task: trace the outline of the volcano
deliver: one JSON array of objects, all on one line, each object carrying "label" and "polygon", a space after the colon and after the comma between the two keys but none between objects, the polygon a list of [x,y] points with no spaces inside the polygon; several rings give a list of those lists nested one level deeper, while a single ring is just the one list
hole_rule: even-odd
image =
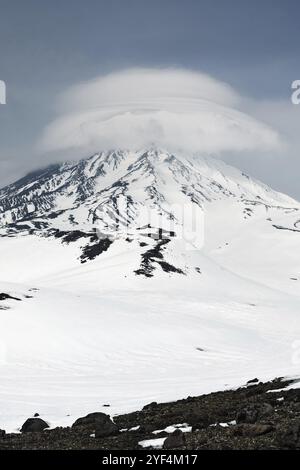
[{"label": "volcano", "polygon": [[83,414],[99,408],[102,403],[110,403],[112,413],[130,411],[150,401],[164,401],[240,385],[253,376],[266,380],[279,376],[294,376],[299,372],[298,354],[300,291],[300,203],[210,156],[176,154],[153,147],[139,151],[117,150],[101,152],[80,161],[56,164],[34,172],[0,190],[0,228],[1,290],[0,317],[2,350],[0,396],[1,426],[13,431],[33,410],[33,406],[54,425],[67,425]]}]

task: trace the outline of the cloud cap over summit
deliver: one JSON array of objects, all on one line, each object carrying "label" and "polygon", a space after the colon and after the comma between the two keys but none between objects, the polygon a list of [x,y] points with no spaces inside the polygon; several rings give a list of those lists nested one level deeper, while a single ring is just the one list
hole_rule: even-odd
[{"label": "cloud cap over summit", "polygon": [[238,93],[230,86],[206,74],[180,69],[171,68],[165,69],[133,68],[114,73],[72,86],[61,95],[57,103],[58,117],[46,127],[38,144],[38,149],[47,152],[69,151],[80,157],[100,149],[119,148],[137,149],[154,145],[174,151],[179,150],[195,153],[199,152],[218,154],[225,152],[237,152],[259,150],[277,150],[280,146],[280,139],[278,134],[268,126],[238,110],[242,101]]}]

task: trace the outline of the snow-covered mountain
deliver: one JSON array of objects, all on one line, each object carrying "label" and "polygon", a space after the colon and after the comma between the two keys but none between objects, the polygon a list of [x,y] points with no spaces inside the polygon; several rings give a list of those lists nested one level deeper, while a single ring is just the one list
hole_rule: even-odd
[{"label": "snow-covered mountain", "polygon": [[[95,258],[115,245],[133,244],[140,253],[140,263],[134,272],[151,276],[157,272],[149,258],[156,258],[156,265],[170,272],[187,274],[191,266],[183,258],[183,246],[178,246],[178,240],[184,239],[184,230],[189,225],[190,231],[205,230],[205,214],[215,213],[215,206],[222,204],[234,208],[236,212],[231,220],[228,212],[228,223],[234,226],[238,223],[255,220],[263,214],[275,231],[280,228],[282,215],[286,215],[283,229],[300,230],[299,204],[290,198],[274,191],[237,170],[215,159],[175,155],[155,148],[138,152],[120,151],[102,152],[82,161],[51,166],[43,170],[32,173],[0,191],[0,235],[5,236],[24,236],[53,237],[66,244],[75,243],[78,248],[77,258],[82,263]],[[179,268],[164,260],[164,254],[169,252],[178,258]],[[190,241],[190,249],[202,248],[203,238],[200,234],[198,245]]]},{"label": "snow-covered mountain", "polygon": [[298,353],[300,332],[300,203],[270,188],[220,161],[210,157],[188,156],[152,148],[147,150],[102,152],[84,160],[55,165],[30,174],[0,191],[0,256],[1,262],[0,295],[0,367],[3,380],[0,384],[0,427],[15,429],[31,412],[39,412],[53,424],[68,424],[83,413],[98,410],[102,403],[110,403],[112,413],[135,409],[148,401],[169,400],[237,385],[256,376],[262,379],[299,373]]}]

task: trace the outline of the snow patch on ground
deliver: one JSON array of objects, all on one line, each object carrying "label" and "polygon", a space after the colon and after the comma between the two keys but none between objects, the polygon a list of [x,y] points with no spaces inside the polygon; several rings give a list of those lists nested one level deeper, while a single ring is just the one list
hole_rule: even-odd
[{"label": "snow patch on ground", "polygon": [[156,430],[151,433],[156,434],[158,434],[162,432],[172,433],[177,429],[181,430],[183,432],[191,432],[192,430],[192,426],[190,426],[186,423],[182,423],[184,424],[177,424],[171,425],[161,430]]},{"label": "snow patch on ground", "polygon": [[164,443],[166,439],[167,438],[158,438],[156,439],[150,439],[141,441],[138,443],[141,447],[145,448],[149,448],[150,447],[154,449],[162,449]]}]

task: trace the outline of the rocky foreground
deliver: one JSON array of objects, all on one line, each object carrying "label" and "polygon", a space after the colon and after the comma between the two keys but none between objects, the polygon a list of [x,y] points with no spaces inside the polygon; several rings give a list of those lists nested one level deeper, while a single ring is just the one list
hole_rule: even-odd
[{"label": "rocky foreground", "polygon": [[218,392],[168,403],[151,403],[139,411],[110,418],[108,414],[97,412],[79,419],[69,428],[48,429],[48,424],[36,415],[25,422],[18,433],[7,434],[0,430],[0,449],[86,449],[123,450],[160,448],[185,450],[220,449],[300,449],[300,389],[280,390],[287,386],[288,382],[277,379],[267,383],[262,383],[255,379],[248,382],[246,386],[232,391]]}]

